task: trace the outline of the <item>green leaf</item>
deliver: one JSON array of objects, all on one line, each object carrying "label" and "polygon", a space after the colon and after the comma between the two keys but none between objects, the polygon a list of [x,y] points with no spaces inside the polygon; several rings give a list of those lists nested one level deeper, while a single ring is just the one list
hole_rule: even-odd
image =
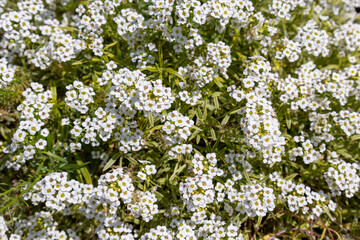
[{"label": "green leaf", "polygon": [[285,137],[286,140],[291,141],[292,137],[291,135],[287,134],[282,134],[281,136]]},{"label": "green leaf", "polygon": [[11,206],[11,205],[15,203],[20,199],[22,199],[22,196],[26,193],[30,191],[33,187],[40,179],[42,176],[43,175],[39,175],[26,189],[27,190],[22,191],[17,197],[5,206],[0,209],[0,214],[7,208]]},{"label": "green leaf", "polygon": [[222,126],[225,126],[230,118],[230,115],[226,115],[223,119],[221,123]]},{"label": "green leaf", "polygon": [[298,175],[300,174],[297,173],[293,173],[295,174],[292,174],[286,177],[285,179],[286,181],[291,180],[297,176]]},{"label": "green leaf", "polygon": [[45,162],[45,160],[43,161],[42,162],[38,167],[35,172],[35,176],[39,174],[38,173],[40,172],[40,169],[41,171]]},{"label": "green leaf", "polygon": [[127,159],[132,163],[137,165],[138,164],[137,160],[136,160],[133,158],[129,156],[126,156],[126,160]]},{"label": "green leaf", "polygon": [[154,193],[157,199],[161,201],[167,205],[169,205],[169,202],[167,198],[165,198],[165,196],[159,192],[157,191],[154,192]]},{"label": "green leaf", "polygon": [[169,182],[172,182],[179,173],[183,170],[184,170],[187,165],[188,164],[185,164],[183,165],[175,171],[169,179]]},{"label": "green leaf", "polygon": [[260,227],[262,220],[262,216],[258,216],[256,227],[258,229]]},{"label": "green leaf", "polygon": [[111,158],[104,167],[103,170],[103,172],[110,168],[116,161],[122,153],[123,152],[119,152],[117,153],[112,157]]},{"label": "green leaf", "polygon": [[260,183],[264,183],[268,178],[269,180],[269,176],[267,176],[265,177],[258,182]]},{"label": "green leaf", "polygon": [[204,131],[202,129],[194,125],[190,127],[190,128],[200,131]]},{"label": "green leaf", "polygon": [[213,95],[215,109],[219,109],[220,108],[219,105],[218,97],[214,95],[214,97]]},{"label": "green leaf", "polygon": [[201,138],[200,135],[197,135],[196,138],[196,143],[199,144]]},{"label": "green leaf", "polygon": [[0,132],[4,139],[7,140],[9,139],[9,137],[6,132],[4,127],[2,126],[0,126]]},{"label": "green leaf", "polygon": [[214,77],[214,81],[216,85],[220,88],[223,88],[225,86],[221,83],[226,82],[220,77]]},{"label": "green leaf", "polygon": [[58,27],[61,29],[72,32],[78,31],[78,29],[73,27],[65,26],[61,26],[63,27]]},{"label": "green leaf", "polygon": [[155,122],[154,117],[150,111],[148,118],[149,120],[150,127],[153,127],[154,125],[154,120]]},{"label": "green leaf", "polygon": [[216,139],[216,134],[213,128],[210,128],[210,131],[212,139],[216,141],[217,137]]},{"label": "green leaf", "polygon": [[360,134],[355,134],[357,135],[353,135],[351,138],[352,141],[355,141],[360,139]]},{"label": "green leaf", "polygon": [[73,62],[72,65],[80,65],[85,63],[86,62],[88,61],[86,60],[78,60],[80,61]]},{"label": "green leaf", "polygon": [[113,46],[119,42],[117,41],[114,42],[110,44],[109,44],[102,49],[105,50]]},{"label": "green leaf", "polygon": [[234,110],[229,113],[231,115],[239,112],[242,108],[241,108]]},{"label": "green leaf", "polygon": [[155,67],[146,67],[142,69],[139,70],[142,71],[147,71],[145,70],[153,72],[158,72],[158,69]]},{"label": "green leaf", "polygon": [[78,164],[66,164],[60,167],[63,170],[75,170],[83,167],[89,164],[91,162],[87,162],[85,163],[80,165]]},{"label": "green leaf", "polygon": [[205,98],[203,103],[203,107],[202,120],[205,121],[207,117],[207,110],[208,102],[207,98]]},{"label": "green leaf", "polygon": [[252,183],[249,176],[247,171],[244,170],[243,172],[243,176],[244,175],[246,180],[248,184],[252,184]]},{"label": "green leaf", "polygon": [[66,162],[68,161],[63,158],[57,155],[50,152],[46,152],[42,151],[41,153],[42,153],[49,156],[50,157],[51,157],[57,160],[58,161],[68,163]]},{"label": "green leaf", "polygon": [[286,111],[285,115],[287,128],[290,129],[291,127],[291,119],[290,112],[288,111]]},{"label": "green leaf", "polygon": [[[80,171],[85,180],[86,183],[88,184],[92,184],[92,180],[89,172],[87,168],[86,167],[82,167],[81,169],[80,167]],[[84,163],[83,164],[82,160],[77,160],[77,162],[79,165],[83,165]]]},{"label": "green leaf", "polygon": [[112,59],[116,60],[116,56],[113,54],[109,52],[104,52],[106,51],[102,52],[105,54],[102,56],[107,56],[111,58]]},{"label": "green leaf", "polygon": [[189,137],[188,141],[190,141],[197,136],[198,136],[198,135],[201,131],[200,130],[196,130],[196,131],[192,133],[193,134]]},{"label": "green leaf", "polygon": [[339,149],[341,150],[337,150],[337,154],[338,153],[344,157],[349,159],[353,159],[353,156],[350,154],[344,149]]},{"label": "green leaf", "polygon": [[149,132],[156,131],[154,130],[163,129],[161,128],[165,125],[158,125],[154,127],[149,130]]},{"label": "green leaf", "polygon": [[50,88],[52,95],[52,103],[55,104],[57,103],[57,93],[56,82],[51,80],[50,83]]},{"label": "green leaf", "polygon": [[163,71],[167,72],[176,76],[181,79],[181,80],[185,82],[185,80],[181,74],[180,74],[176,71],[170,68],[164,68]]}]

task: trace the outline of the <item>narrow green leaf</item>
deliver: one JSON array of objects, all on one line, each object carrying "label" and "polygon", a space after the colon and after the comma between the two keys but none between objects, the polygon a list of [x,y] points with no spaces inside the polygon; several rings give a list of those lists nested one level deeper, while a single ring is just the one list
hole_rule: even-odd
[{"label": "narrow green leaf", "polygon": [[294,179],[297,175],[300,175],[297,173],[293,173],[295,174],[292,174],[286,177],[285,179],[286,181]]},{"label": "narrow green leaf", "polygon": [[344,149],[339,149],[341,150],[337,150],[337,154],[338,153],[344,157],[349,159],[353,159],[353,156],[350,154]]},{"label": "narrow green leaf", "polygon": [[42,176],[43,175],[39,175],[27,188],[26,190],[21,192],[20,195],[19,195],[13,200],[5,206],[0,209],[0,214],[6,209],[11,206],[11,205],[15,203],[20,199],[21,199],[23,195],[31,190],[35,184],[39,181]]},{"label": "narrow green leaf", "polygon": [[148,118],[149,120],[150,127],[153,127],[154,125],[154,117],[150,111]]},{"label": "narrow green leaf", "polygon": [[291,141],[292,137],[291,135],[287,134],[282,134],[281,136],[285,137],[286,140]]},{"label": "narrow green leaf", "polygon": [[208,102],[207,98],[204,99],[203,110],[204,108],[202,116],[202,119],[204,122],[207,117],[207,108]]},{"label": "narrow green leaf", "polygon": [[190,127],[190,128],[200,131],[204,131],[202,129],[194,125]]},{"label": "narrow green leaf", "polygon": [[112,157],[111,158],[104,167],[103,170],[103,172],[110,168],[116,161],[122,153],[120,152],[117,153]]},{"label": "narrow green leaf", "polygon": [[239,112],[242,108],[241,108],[234,110],[229,113],[231,115]]},{"label": "narrow green leaf", "polygon": [[320,238],[319,240],[322,240],[325,236],[325,234],[327,230],[328,229],[324,228]]},{"label": "narrow green leaf", "polygon": [[177,175],[183,170],[184,170],[187,165],[185,164],[183,165],[175,171],[169,179],[170,182],[172,182]]},{"label": "narrow green leaf", "polygon": [[262,216],[258,216],[256,227],[258,229],[260,227],[262,220]]},{"label": "narrow green leaf", "polygon": [[102,49],[105,50],[113,46],[119,42],[117,41],[114,42],[110,44],[109,44]]},{"label": "narrow green leaf", "polygon": [[213,128],[210,128],[210,131],[212,139],[216,141],[216,134]]},{"label": "narrow green leaf", "polygon": [[200,135],[197,135],[196,138],[196,143],[199,144],[201,138]]},{"label": "narrow green leaf", "polygon": [[78,60],[80,61],[73,62],[72,65],[80,65],[86,63],[84,62],[88,62],[85,60]]},{"label": "narrow green leaf", "polygon": [[61,29],[72,32],[78,31],[78,29],[73,27],[65,26],[61,26],[63,27],[58,27]]},{"label": "narrow green leaf", "polygon": [[181,80],[185,82],[185,80],[182,76],[181,74],[180,74],[176,71],[170,68],[164,68],[163,71],[167,72],[176,76],[181,79]]},{"label": "narrow green leaf", "polygon": [[162,128],[164,125],[158,125],[154,127],[149,130],[149,132],[151,132]]},{"label": "narrow green leaf", "polygon": [[66,164],[60,167],[63,170],[75,170],[83,167],[89,164],[91,162],[87,162],[85,163],[80,165],[78,164]]},{"label": "narrow green leaf", "polygon": [[104,55],[102,56],[106,56],[105,55],[111,58],[112,59],[116,60],[116,56],[113,54],[109,52],[105,52],[104,50]]},{"label": "narrow green leaf", "polygon": [[[84,178],[86,183],[88,184],[92,184],[92,180],[89,172],[87,168],[88,167],[82,167],[81,169],[80,167],[80,172],[81,170],[82,175]],[[83,164],[82,160],[77,160],[77,162],[79,165],[83,165],[84,163]]]},{"label": "narrow green leaf", "polygon": [[190,141],[198,135],[198,133],[202,132],[198,130],[194,131],[196,132],[193,132],[191,136],[189,137],[188,141]]},{"label": "narrow green leaf", "polygon": [[353,135],[351,138],[352,141],[355,141],[360,139],[360,134],[355,134],[357,135]]},{"label": "narrow green leaf", "polygon": [[218,97],[214,95],[214,97],[213,95],[215,109],[219,109],[220,108],[219,105]]},{"label": "narrow green leaf", "polygon": [[244,175],[246,180],[248,184],[252,184],[252,183],[248,174],[247,171],[244,170],[243,172],[243,176]]},{"label": "narrow green leaf", "polygon": [[226,115],[223,119],[221,123],[222,126],[225,126],[230,118],[230,115]]},{"label": "narrow green leaf", "polygon": [[165,196],[159,192],[157,191],[154,192],[154,193],[157,199],[161,201],[167,205],[169,205],[169,202],[167,198],[165,198]]},{"label": "narrow green leaf", "polygon": [[41,153],[42,153],[49,156],[50,157],[51,157],[61,162],[63,162],[68,163],[66,162],[68,161],[63,158],[57,155],[50,152],[46,152],[42,151]]},{"label": "narrow green leaf", "polygon": [[290,112],[288,111],[286,111],[285,115],[287,128],[290,129],[291,127],[291,119]]},{"label": "narrow green leaf", "polygon": [[50,83],[50,88],[52,95],[52,103],[55,104],[57,103],[57,93],[56,82],[51,80]]},{"label": "narrow green leaf", "polygon": [[145,70],[153,72],[158,72],[158,69],[155,67],[146,67],[142,69],[139,70],[142,71],[147,71]]},{"label": "narrow green leaf", "polygon": [[100,62],[102,61],[102,59],[98,57],[93,57],[91,60],[91,61]]},{"label": "narrow green leaf", "polygon": [[125,157],[132,163],[134,164],[138,164],[137,160],[136,160],[133,158],[129,156]]},{"label": "narrow green leaf", "polygon": [[260,183],[264,183],[268,178],[269,180],[269,176],[267,176],[265,177],[258,182]]},{"label": "narrow green leaf", "polygon": [[221,78],[219,77],[215,77],[214,80],[215,84],[220,88],[223,88],[225,86],[221,83],[224,82],[226,82]]}]

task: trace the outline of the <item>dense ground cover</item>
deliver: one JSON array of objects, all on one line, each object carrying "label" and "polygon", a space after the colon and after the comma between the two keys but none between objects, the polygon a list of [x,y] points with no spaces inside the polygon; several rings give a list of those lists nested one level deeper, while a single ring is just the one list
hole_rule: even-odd
[{"label": "dense ground cover", "polygon": [[214,239],[359,239],[360,133],[360,17],[354,9],[360,5],[359,0],[267,0],[263,1],[237,0],[28,0],[12,1],[0,0],[0,239]]}]

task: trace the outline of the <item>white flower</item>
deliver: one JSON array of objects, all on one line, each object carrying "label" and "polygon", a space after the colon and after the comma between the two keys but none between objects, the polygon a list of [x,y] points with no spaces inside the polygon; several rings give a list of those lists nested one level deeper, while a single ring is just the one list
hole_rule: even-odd
[{"label": "white flower", "polygon": [[47,143],[44,139],[40,139],[36,142],[35,147],[42,150],[43,150],[47,144]]},{"label": "white flower", "polygon": [[147,175],[143,172],[139,171],[137,174],[137,178],[138,177],[142,180],[146,180]]},{"label": "white flower", "polygon": [[157,172],[156,167],[155,165],[146,165],[145,168],[146,174],[149,175],[153,175]]}]

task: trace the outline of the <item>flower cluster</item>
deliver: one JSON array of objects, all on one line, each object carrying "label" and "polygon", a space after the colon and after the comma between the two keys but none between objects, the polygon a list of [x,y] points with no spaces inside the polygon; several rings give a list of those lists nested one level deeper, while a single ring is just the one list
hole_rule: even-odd
[{"label": "flower cluster", "polygon": [[276,54],[275,58],[278,59],[283,59],[285,56],[290,62],[294,62],[298,60],[301,53],[301,45],[297,42],[287,39],[289,38],[285,38],[283,39],[284,49],[281,51],[277,51]]},{"label": "flower cluster", "polygon": [[45,177],[39,182],[35,184],[31,192],[24,195],[24,200],[29,200],[34,204],[45,203],[46,207],[58,211],[62,211],[64,215],[80,214],[89,219],[94,219],[98,220],[103,224],[98,227],[98,236],[102,239],[109,239],[110,234],[117,233],[124,236],[132,236],[127,233],[132,232],[132,226],[121,222],[117,214],[117,209],[124,204],[134,218],[140,218],[147,222],[152,219],[154,215],[158,213],[158,207],[156,204],[156,199],[154,193],[146,191],[146,192],[136,190],[132,182],[131,176],[125,172],[122,168],[118,168],[109,173],[100,176],[97,187],[90,184],[84,184],[74,180],[68,180],[68,175],[66,172],[60,173],[53,173]]},{"label": "flower cluster", "polygon": [[8,228],[5,221],[4,220],[4,219],[1,215],[0,218],[0,238],[2,239],[6,237],[6,233],[8,230]]},{"label": "flower cluster", "polygon": [[321,30],[317,29],[319,28],[314,20],[309,20],[306,24],[306,25],[299,29],[298,33],[295,39],[301,46],[305,48],[308,53],[311,54],[315,56],[319,56],[320,54],[324,57],[328,55],[329,53],[329,49],[327,46],[329,43],[329,37],[325,30]]},{"label": "flower cluster", "polygon": [[297,0],[293,1],[289,0],[275,0],[276,1],[273,1],[271,7],[270,5],[270,10],[272,14],[276,15],[277,17],[287,19],[285,20],[290,20],[291,18],[291,11],[292,11],[298,6],[302,6],[302,7],[306,4],[305,1],[301,0]]},{"label": "flower cluster", "polygon": [[335,30],[334,32],[335,44],[339,45],[349,51],[352,52],[356,50],[356,48],[360,46],[360,24],[354,23],[350,21],[345,24],[341,25],[340,28]]},{"label": "flower cluster", "polygon": [[355,163],[348,163],[343,160],[339,158],[338,154],[335,152],[330,152],[328,161],[331,165],[324,174],[324,176],[333,196],[341,195],[342,192],[345,192],[346,197],[350,198],[354,196],[355,193],[359,191],[360,184],[360,180],[359,173],[360,165]]},{"label": "flower cluster", "polygon": [[199,86],[200,88],[213,81],[217,77],[221,74],[227,78],[228,77],[226,73],[227,69],[231,65],[230,48],[225,43],[220,41],[216,44],[212,43],[207,44],[207,49],[205,57],[201,56],[193,60],[194,64],[186,66],[185,68],[180,68],[179,70],[183,75],[184,77],[188,77],[194,82],[195,86]]},{"label": "flower cluster", "polygon": [[162,127],[162,130],[167,134],[164,138],[165,143],[170,146],[173,146],[169,154],[174,155],[181,154],[190,153],[192,149],[192,145],[181,144],[186,141],[191,134],[190,128],[194,125],[194,121],[189,119],[189,118],[176,111],[168,113],[166,117],[166,121]]},{"label": "flower cluster", "polygon": [[281,161],[281,156],[284,152],[285,138],[281,136],[281,132],[279,129],[279,122],[276,117],[275,112],[269,99],[270,92],[269,89],[268,82],[277,80],[277,76],[270,72],[271,68],[269,63],[265,61],[262,57],[256,57],[249,65],[249,67],[244,70],[244,74],[248,76],[242,80],[245,89],[250,89],[245,91],[238,89],[233,85],[227,88],[227,90],[232,98],[239,102],[246,100],[246,107],[242,109],[237,113],[244,116],[239,120],[243,131],[246,135],[245,140],[247,144],[262,152],[264,163],[272,164]]},{"label": "flower cluster", "polygon": [[47,121],[50,116],[50,112],[53,105],[52,102],[52,94],[50,90],[45,90],[42,84],[34,82],[31,83],[31,88],[27,88],[22,94],[25,98],[22,103],[22,104],[17,107],[17,111],[21,111],[20,118],[21,119],[19,125],[12,138],[12,144],[7,147],[4,151],[11,154],[16,154],[17,150],[21,152],[11,158],[14,158],[6,162],[7,167],[10,168],[19,169],[21,165],[25,163],[26,160],[32,159],[38,150],[43,150],[47,145],[47,138],[49,134],[49,129],[45,127]]},{"label": "flower cluster", "polygon": [[[353,199],[360,191],[359,139],[360,131],[360,69],[358,49],[360,45],[360,23],[355,8],[360,6],[360,0],[267,0],[97,0],[82,1],[68,0],[18,0],[14,2],[0,0],[0,99],[4,106],[0,111],[0,185],[5,185],[1,194],[0,239],[50,239],[153,240],[157,239],[204,240],[222,239],[241,240],[246,238],[251,229],[252,238],[284,237],[284,230],[291,229],[293,238],[317,237],[323,227],[323,238],[336,232],[358,235],[356,230],[346,228],[353,219],[348,209],[359,209],[359,203]],[[21,209],[21,203],[8,207],[20,199],[24,199],[28,206]],[[332,212],[342,220],[341,228],[332,216]],[[275,215],[279,221],[271,221]]]},{"label": "flower cluster", "polygon": [[[152,164],[150,165],[146,165],[142,171],[139,171],[137,175],[137,178],[138,176],[141,180],[145,180],[151,175],[152,175],[156,174],[157,170],[156,171],[156,166]],[[140,161],[139,159],[139,163],[140,162],[148,163],[148,161]],[[144,172],[145,170],[145,174]]]},{"label": "flower cluster", "polygon": [[8,64],[8,62],[5,58],[1,58],[0,61],[0,87],[4,87],[8,85],[11,81],[13,81],[15,73],[15,67],[10,64]]},{"label": "flower cluster", "polygon": [[310,187],[306,186],[303,184],[295,184],[290,180],[281,179],[275,171],[270,177],[271,181],[275,182],[277,187],[281,188],[281,193],[279,197],[282,201],[286,202],[288,206],[290,211],[295,212],[301,210],[303,214],[310,213],[310,218],[313,219],[320,216],[324,211],[328,210],[335,211],[337,204],[328,198],[330,197],[322,191],[318,192],[313,191]]},{"label": "flower cluster", "polygon": [[295,160],[297,156],[298,157],[302,157],[305,164],[309,164],[321,158],[321,153],[325,150],[323,144],[319,151],[315,150],[315,146],[319,144],[315,140],[311,140],[307,139],[303,136],[295,136],[294,138],[294,142],[299,143],[301,143],[301,146],[291,149],[290,154],[290,160]]},{"label": "flower cluster", "polygon": [[162,111],[171,107],[171,103],[175,100],[171,93],[171,88],[163,86],[160,79],[153,81],[145,81],[146,76],[139,71],[131,71],[125,68],[120,70],[113,75],[112,81],[113,85],[111,86],[109,95],[107,99],[108,104],[108,108],[116,106],[116,102],[119,102],[119,106],[120,114],[131,117],[135,115],[137,111],[143,111],[146,117],[150,113],[157,117]]},{"label": "flower cluster", "polygon": [[213,177],[223,175],[223,170],[217,168],[216,165],[217,161],[215,153],[206,154],[206,158],[198,154],[195,154],[193,160],[192,158],[193,170],[191,170],[195,173],[195,177],[189,177],[185,179],[185,182],[180,183],[179,189],[181,193],[182,198],[186,204],[188,211],[194,212],[199,209],[205,209],[207,205],[213,203],[215,200],[215,186],[213,182]]},{"label": "flower cluster", "polygon": [[338,115],[339,116],[334,117],[334,120],[340,127],[347,136],[351,136],[356,134],[360,134],[360,113],[346,110],[341,110]]},{"label": "flower cluster", "polygon": [[88,105],[94,102],[93,97],[95,93],[92,87],[85,86],[82,82],[78,81],[74,81],[74,83],[67,86],[66,89],[67,89],[65,101],[70,107],[75,109],[83,114],[85,114],[89,109]]},{"label": "flower cluster", "polygon": [[[4,32],[4,37],[2,40],[2,44],[8,44],[11,51],[27,57],[31,63],[38,67],[44,69],[50,66],[53,61],[66,62],[76,57],[76,54],[85,49],[85,42],[81,40],[75,39],[62,28],[66,26],[66,22],[61,23],[57,19],[53,18],[56,9],[51,10],[46,8],[43,1],[29,0],[31,1],[20,1],[17,3],[18,11],[14,11],[3,13],[0,18],[0,25]],[[54,8],[56,8],[56,4],[52,1],[45,2]],[[31,44],[41,44],[41,47],[32,48]],[[61,3],[66,4],[67,0]]]},{"label": "flower cluster", "polygon": [[[229,198],[232,203],[237,203],[236,210],[237,211],[243,214],[246,213],[249,217],[260,216],[266,216],[267,213],[273,211],[275,207],[275,201],[276,197],[273,193],[273,189],[268,187],[257,184],[242,185],[240,191],[240,192],[234,190],[233,186],[230,182],[226,188],[226,192]],[[236,198],[236,192],[238,195]]]},{"label": "flower cluster", "polygon": [[42,212],[37,212],[33,215],[26,219],[23,219],[16,223],[15,234],[11,234],[10,239],[24,239],[28,240],[33,239],[63,239],[80,240],[80,238],[76,235],[75,231],[70,228],[65,231],[57,229],[59,223],[54,220],[51,212],[40,211]]}]

